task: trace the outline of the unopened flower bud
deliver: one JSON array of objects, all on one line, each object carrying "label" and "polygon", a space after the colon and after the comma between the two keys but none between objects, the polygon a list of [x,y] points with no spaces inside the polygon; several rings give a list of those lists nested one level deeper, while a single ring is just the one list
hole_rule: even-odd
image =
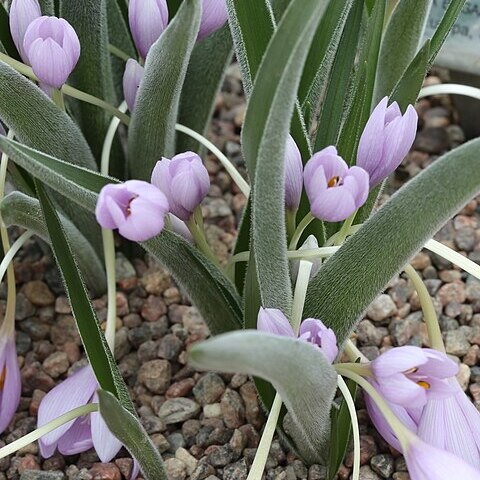
[{"label": "unopened flower bud", "polygon": [[23,45],[24,37],[28,27],[32,21],[42,16],[40,5],[38,0],[13,0],[11,4],[9,18],[10,30],[12,38],[19,53],[24,62],[28,63],[28,58],[25,53]]},{"label": "unopened flower bud", "polygon": [[409,151],[414,141],[417,128],[418,116],[413,106],[409,105],[403,117],[397,102],[392,103],[387,109],[388,97],[384,97],[373,111],[367,123],[360,139],[357,157],[357,165],[368,172],[370,176],[370,188],[374,187],[385,179],[398,167]]},{"label": "unopened flower bud", "polygon": [[313,155],[306,165],[304,171],[304,181],[306,192],[310,202],[311,212],[317,218],[330,222],[336,222],[345,220],[364,204],[368,197],[369,189],[369,177],[367,172],[358,166],[349,168],[345,161],[338,155],[335,146],[330,146]]},{"label": "unopened flower bud", "polygon": [[137,61],[133,59],[129,59],[127,62],[123,79],[123,87],[125,100],[131,113],[133,112],[135,105],[137,92],[144,74],[144,69]]},{"label": "unopened flower bud", "polygon": [[302,192],[303,182],[303,165],[300,151],[293,138],[289,135],[286,146],[285,161],[285,202],[286,208],[292,211],[296,211],[299,206]]},{"label": "unopened flower bud", "polygon": [[189,220],[195,209],[202,201],[208,193],[210,186],[210,179],[208,173],[199,156],[192,152],[186,152],[175,156],[171,160],[163,157],[156,165],[153,171],[151,180],[152,184],[159,188],[167,197],[170,207],[170,212],[184,221]]},{"label": "unopened flower bud", "polygon": [[96,207],[96,217],[99,224],[105,229],[118,229],[120,234],[127,239],[140,242],[145,241],[157,235],[163,230],[165,218],[169,208],[168,201],[165,196],[158,188],[144,181],[131,180],[121,184],[108,184],[101,190]]},{"label": "unopened flower bud", "polygon": [[226,0],[203,0],[203,6],[202,17],[198,36],[198,40],[201,40],[222,27],[226,22],[228,18],[226,3]]},{"label": "unopened flower bud", "polygon": [[65,83],[75,67],[80,57],[80,43],[77,34],[71,25],[65,19],[54,17],[43,16],[34,20],[29,26],[25,34],[23,45],[24,51],[35,74],[38,78],[39,82],[49,87],[58,89],[62,87]]},{"label": "unopened flower bud", "polygon": [[129,23],[131,32],[137,48],[141,56],[145,59],[151,46],[156,42],[167,26],[169,15],[168,8],[166,0],[130,0],[129,5]]}]

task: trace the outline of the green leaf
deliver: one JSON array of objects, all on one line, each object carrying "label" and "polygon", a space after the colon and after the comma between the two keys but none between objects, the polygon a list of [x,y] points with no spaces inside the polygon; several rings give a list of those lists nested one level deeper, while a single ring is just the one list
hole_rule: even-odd
[{"label": "green leaf", "polygon": [[[307,343],[287,337],[276,336],[249,330],[248,331],[226,334],[193,346],[189,353],[189,361],[194,367],[230,373],[242,373],[258,376],[271,382],[280,395],[287,408],[297,435],[295,438],[296,444],[305,460],[312,463],[324,461],[328,445],[330,425],[329,414],[336,388],[336,372],[318,349]],[[299,365],[301,365],[301,373],[299,376]]]},{"label": "green leaf", "polygon": [[[11,68],[0,61],[0,116],[15,133],[16,137],[25,144],[71,163],[93,169],[97,167],[88,145],[76,123],[64,112],[59,109],[38,87]],[[97,252],[101,252],[100,235],[100,229],[85,212],[80,211],[68,202],[63,201],[61,207],[64,212],[85,235]]]},{"label": "green leaf", "polygon": [[[213,113],[216,97],[224,77],[225,70],[231,61],[233,50],[230,29],[226,26],[197,44],[193,50],[181,95],[179,118],[179,123],[184,125],[205,136]],[[178,134],[176,152],[198,151],[200,147],[199,142],[184,134]]]},{"label": "green leaf", "polygon": [[[80,59],[70,78],[70,82],[76,87],[85,92],[102,99],[112,104],[118,104],[114,93],[110,60],[108,52],[108,31],[106,5],[106,0],[60,0],[60,15],[72,24],[77,33],[82,46]],[[105,134],[111,117],[103,109],[84,102],[77,102],[76,109],[79,113],[77,118],[97,160],[100,160]]]},{"label": "green leaf", "polygon": [[451,0],[431,40],[430,55],[428,65],[431,66],[447,37],[451,29],[455,23],[467,0]]},{"label": "green leaf", "polygon": [[336,144],[345,108],[345,102],[348,97],[348,92],[359,40],[360,36],[360,28],[363,16],[364,4],[364,0],[357,0],[353,5],[349,13],[340,41],[331,70],[330,79],[325,94],[325,99],[320,114],[316,136],[314,151],[319,151],[327,146]]},{"label": "green leaf", "polygon": [[418,0],[403,0],[398,2],[388,23],[383,39],[381,48],[375,88],[375,98],[374,103],[376,104],[386,95],[390,94],[396,84],[416,54],[423,38],[427,19],[431,6],[431,1],[418,2]]},{"label": "green leaf", "polygon": [[[331,432],[327,480],[334,480],[341,465],[345,457],[350,441],[352,429],[351,419],[349,410],[344,398],[342,398],[340,405],[338,409],[332,407],[331,414]],[[346,383],[353,399],[355,399],[357,390],[357,386],[354,381],[347,379]]]},{"label": "green leaf", "polygon": [[139,464],[145,480],[167,480],[167,476],[164,468],[162,459],[157,448],[153,443],[139,420],[127,410],[123,408],[114,395],[104,390],[100,390],[97,392],[99,400],[99,410],[109,429],[126,447]]},{"label": "green leaf", "polygon": [[[247,110],[242,137],[242,144],[245,160],[251,175],[254,179],[252,208],[253,218],[252,228],[253,246],[262,301],[264,306],[279,308],[289,313],[292,299],[286,240],[284,204],[284,166],[285,146],[296,101],[296,95],[307,53],[317,25],[326,7],[324,3],[313,0],[294,0],[283,17],[269,45],[257,76]],[[277,79],[272,86],[272,78]]]},{"label": "green leaf", "polygon": [[[181,237],[168,231],[163,231],[161,235],[143,244],[144,248],[156,256],[186,291],[205,319],[213,333],[228,331],[242,327],[242,314],[239,297],[230,281],[208,260],[204,256]],[[13,161],[25,168],[28,172],[53,189],[89,211],[94,213],[99,192],[104,185],[111,183],[118,183],[118,180],[101,175],[93,171],[74,166],[36,151],[0,136],[0,148],[8,154]]]},{"label": "green leaf", "polygon": [[88,296],[81,274],[76,263],[75,258],[62,225],[53,205],[41,183],[35,180],[37,194],[42,210],[44,219],[48,230],[53,252],[62,275],[74,317],[86,352],[96,377],[101,387],[115,395],[124,407],[134,413],[134,408],[129,396],[127,388],[123,380],[100,327],[99,322]]},{"label": "green leaf", "polygon": [[[93,294],[98,296],[102,294],[106,291],[106,279],[103,265],[93,248],[80,231],[68,218],[61,214],[58,214],[68,240],[70,244],[90,290]],[[1,215],[3,220],[7,226],[16,225],[32,231],[46,241],[50,241],[46,225],[43,219],[41,208],[38,200],[19,192],[13,192],[4,198],[1,203]]]},{"label": "green leaf", "polygon": [[341,2],[330,0],[318,27],[307,58],[298,93],[300,103],[305,107],[307,101],[316,109],[326,79],[333,63],[347,18],[353,4],[353,0],[348,0]]},{"label": "green leaf", "polygon": [[424,244],[451,216],[480,191],[480,170],[476,162],[480,141],[476,139],[446,154],[403,187],[344,244],[336,254],[329,259],[308,287],[304,317],[320,318],[336,332],[339,345],[343,343],[357,323],[363,313],[376,296]]},{"label": "green leaf", "polygon": [[10,32],[9,21],[9,17],[7,12],[4,6],[0,2],[0,50],[4,52],[18,60],[20,60],[19,56],[12,38]]},{"label": "green leaf", "polygon": [[200,0],[185,0],[177,14],[163,33],[160,38],[151,48],[147,57],[144,76],[137,94],[136,104],[129,131],[129,169],[131,174],[142,180],[149,180],[156,162],[163,156],[169,157],[175,152],[175,124],[177,120],[182,86],[184,82],[190,58],[196,39],[200,24],[201,10]]}]

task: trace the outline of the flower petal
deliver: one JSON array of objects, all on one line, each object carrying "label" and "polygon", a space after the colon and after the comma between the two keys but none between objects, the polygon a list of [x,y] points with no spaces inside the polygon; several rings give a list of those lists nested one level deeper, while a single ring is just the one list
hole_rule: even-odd
[{"label": "flower petal", "polygon": [[337,187],[329,188],[316,197],[315,200],[311,206],[311,213],[317,218],[330,222],[335,222],[342,221],[349,217],[356,210],[356,206],[354,198],[349,190],[344,186]]},{"label": "flower petal", "polygon": [[4,383],[0,398],[0,432],[3,432],[8,426],[12,420],[20,402],[21,390],[21,376],[17,356],[15,341],[13,336],[6,341],[3,352],[0,355],[0,372],[5,374]]},{"label": "flower petal", "polygon": [[373,373],[377,378],[386,377],[399,373],[405,372],[414,368],[419,368],[419,366],[423,365],[428,361],[428,357],[424,349],[412,346],[403,346],[399,347],[393,348],[383,353],[371,363]]},{"label": "flower petal", "polygon": [[409,379],[404,375],[399,373],[382,379],[382,381],[378,382],[380,391],[387,401],[408,408],[419,408],[424,406],[427,401],[427,394],[425,389]]},{"label": "flower petal", "polygon": [[66,455],[75,455],[89,450],[93,446],[89,414],[85,417],[77,418],[71,427],[67,431],[58,441],[58,449],[61,454]]},{"label": "flower petal", "polygon": [[281,310],[277,309],[261,307],[258,314],[257,323],[257,329],[261,331],[283,336],[295,337],[295,334],[291,325],[286,317]]}]

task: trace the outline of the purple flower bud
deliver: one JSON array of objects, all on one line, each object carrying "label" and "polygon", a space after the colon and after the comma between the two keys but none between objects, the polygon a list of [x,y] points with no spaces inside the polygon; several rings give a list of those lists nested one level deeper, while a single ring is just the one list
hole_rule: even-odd
[{"label": "purple flower bud", "polygon": [[306,165],[304,171],[304,181],[306,192],[310,202],[312,214],[319,219],[331,222],[343,221],[351,215],[364,204],[368,197],[369,189],[369,177],[367,172],[361,168],[355,166],[350,168],[338,154],[335,146],[330,146],[313,155]]},{"label": "purple flower bud", "polygon": [[201,40],[222,27],[226,23],[228,16],[226,4],[226,0],[203,0],[203,9],[201,22],[198,36],[198,40]]},{"label": "purple flower bud", "polygon": [[184,221],[180,220],[179,218],[174,215],[170,213],[168,217],[170,221],[172,231],[177,234],[181,236],[190,243],[193,244],[195,243],[192,235],[190,231]]},{"label": "purple flower bud", "polygon": [[392,103],[387,109],[388,97],[384,97],[371,114],[360,139],[357,157],[357,165],[367,171],[370,176],[370,188],[374,187],[381,182],[398,167],[409,151],[414,141],[417,128],[418,116],[413,106],[409,105],[403,117],[397,102]]},{"label": "purple flower bud", "polygon": [[311,318],[307,318],[301,323],[299,331],[299,338],[312,344],[318,346],[329,362],[333,363],[338,354],[338,350],[336,336],[333,330],[327,327],[319,320]]},{"label": "purple flower bud", "polygon": [[296,336],[290,323],[281,310],[272,308],[265,308],[261,307],[258,314],[257,321],[257,329],[264,332],[282,336],[294,337]]},{"label": "purple flower bud", "polygon": [[0,433],[4,432],[12,420],[20,402],[21,390],[21,378],[20,369],[18,364],[15,340],[15,334],[12,328],[11,333],[7,329],[2,327],[0,331]]},{"label": "purple flower bud", "polygon": [[445,379],[454,376],[458,371],[458,366],[444,354],[432,349],[424,349],[412,346],[404,346],[391,349],[381,355],[370,364],[375,380],[379,387],[379,392],[384,396],[386,400],[406,408],[422,408],[430,398],[440,399],[450,397],[455,391]]},{"label": "purple flower bud", "polygon": [[62,87],[75,67],[80,57],[80,43],[77,34],[71,25],[65,20],[61,18],[44,16],[36,19],[29,26],[25,34],[23,45],[24,51],[33,70],[41,83],[49,87],[58,89]]},{"label": "purple flower bud", "polygon": [[[41,455],[45,458],[51,457],[57,449],[62,455],[75,455],[86,451],[93,447],[101,461],[105,463],[110,462],[117,454],[123,445],[111,432],[98,411],[83,416],[69,422],[41,437],[39,443]],[[90,365],[80,369],[49,392],[41,401],[38,413],[38,427],[42,427],[62,415],[76,408],[92,403],[98,403],[96,392],[99,386]],[[135,466],[131,478],[135,480],[138,470]]]},{"label": "purple flower bud", "polygon": [[144,74],[144,69],[137,61],[133,59],[129,59],[126,64],[126,66],[123,78],[123,87],[125,100],[127,104],[130,111],[133,112],[135,106],[137,93],[139,87]]},{"label": "purple flower bud", "polygon": [[10,29],[13,40],[21,57],[25,63],[29,63],[28,58],[23,48],[24,37],[28,27],[32,21],[42,16],[40,4],[39,4],[38,0],[13,0],[11,4],[9,17]]},{"label": "purple flower bud", "polygon": [[208,173],[199,156],[192,152],[186,152],[175,156],[171,160],[163,157],[156,165],[153,171],[151,180],[152,184],[159,188],[167,197],[170,207],[170,212],[184,221],[188,221],[192,215],[195,209],[202,201],[208,193],[210,186],[210,179]]},{"label": "purple flower bud", "polygon": [[295,211],[298,209],[300,202],[302,192],[303,180],[303,166],[301,154],[293,138],[289,135],[286,146],[285,163],[285,203],[288,210]]},{"label": "purple flower bud", "polygon": [[121,184],[108,184],[101,190],[96,207],[96,217],[99,224],[105,229],[118,229],[120,234],[127,239],[138,242],[145,241],[159,234],[164,227],[164,218],[169,209],[168,200],[160,190],[147,182],[135,180],[131,180]]},{"label": "purple flower bud", "polygon": [[129,23],[131,32],[137,48],[142,58],[146,58],[148,52],[152,45],[156,42],[167,26],[169,14],[166,0],[130,0],[129,5]]},{"label": "purple flower bud", "polygon": [[[332,329],[328,328],[319,320],[309,318],[303,321],[300,327],[298,338],[320,348],[321,351],[329,362],[333,363],[338,353],[338,348],[336,342],[336,336]],[[287,318],[281,310],[277,309],[261,307],[258,314],[257,321],[257,329],[264,332],[282,336],[296,337],[292,327]]]}]

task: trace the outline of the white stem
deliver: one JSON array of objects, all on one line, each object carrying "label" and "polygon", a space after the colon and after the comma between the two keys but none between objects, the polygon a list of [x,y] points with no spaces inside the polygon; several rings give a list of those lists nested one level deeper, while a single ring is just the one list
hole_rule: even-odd
[{"label": "white stem", "polygon": [[338,387],[342,393],[346,403],[351,418],[354,449],[353,470],[351,480],[360,480],[360,455],[361,451],[360,444],[360,436],[359,425],[354,401],[346,383],[340,375],[338,375],[337,380]]},{"label": "white stem", "polygon": [[[107,290],[108,304],[105,337],[113,355],[115,346],[116,320],[117,315],[116,300],[116,280],[114,235],[112,230],[102,228],[102,234],[106,273],[107,279]],[[107,177],[109,173],[109,166],[112,144],[117,130],[120,124],[120,119],[113,116],[106,134],[103,146],[101,160],[101,173]],[[119,111],[124,113],[128,107],[125,101],[119,107]]]},{"label": "white stem", "polygon": [[9,249],[6,253],[0,265],[0,284],[3,280],[4,276],[12,261],[15,256],[25,243],[30,238],[34,235],[34,231],[27,230],[19,237],[17,239]]},{"label": "white stem", "polygon": [[440,95],[442,94],[451,95],[449,94],[466,96],[476,99],[480,100],[480,89],[474,87],[458,84],[440,84],[436,85],[433,85],[422,88],[418,96],[419,99],[429,96],[436,95]]},{"label": "white stem", "polygon": [[291,319],[292,328],[297,336],[298,332],[301,323],[306,294],[310,278],[310,274],[313,266],[312,262],[301,260],[299,266],[295,288],[292,310]]},{"label": "white stem", "polygon": [[98,404],[90,403],[89,404],[76,408],[28,434],[13,442],[1,448],[0,449],[0,459],[8,456],[30,444],[59,427],[77,418],[93,412],[98,411]]},{"label": "white stem", "polygon": [[359,358],[361,363],[368,363],[369,361],[357,347],[349,338],[346,342],[344,350],[345,354],[349,357],[350,361],[355,362],[357,362]]},{"label": "white stem", "polygon": [[247,480],[261,480],[265,467],[268,456],[278,420],[280,414],[282,403],[281,398],[277,392],[273,403],[255,456],[252,466],[248,475]]},{"label": "white stem", "polygon": [[228,158],[210,141],[195,131],[181,124],[176,124],[175,128],[178,131],[184,133],[193,138],[210,150],[217,157],[231,177],[245,196],[248,198],[250,191],[250,187],[248,184]]}]

